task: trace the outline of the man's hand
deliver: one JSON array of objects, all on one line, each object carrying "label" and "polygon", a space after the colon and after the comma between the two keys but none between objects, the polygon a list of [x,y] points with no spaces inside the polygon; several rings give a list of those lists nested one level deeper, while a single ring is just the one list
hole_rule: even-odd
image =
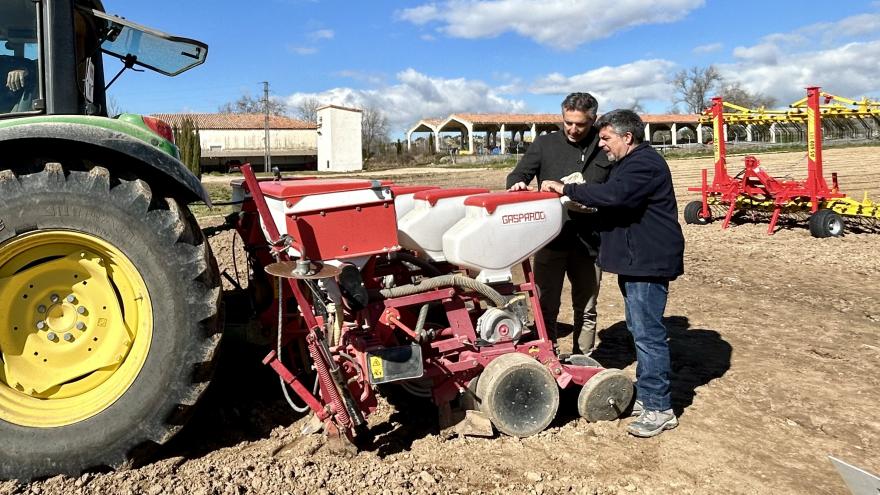
[{"label": "man's hand", "polygon": [[541,191],[546,192],[554,192],[561,195],[563,194],[563,189],[564,185],[560,182],[547,180],[541,183]]},{"label": "man's hand", "polygon": [[17,70],[12,70],[7,74],[6,87],[11,91],[18,91],[22,89],[25,85],[28,71],[24,69],[15,69]]},{"label": "man's hand", "polygon": [[509,191],[533,191],[536,189],[532,186],[527,186],[526,182],[520,181],[511,186],[508,190]]}]

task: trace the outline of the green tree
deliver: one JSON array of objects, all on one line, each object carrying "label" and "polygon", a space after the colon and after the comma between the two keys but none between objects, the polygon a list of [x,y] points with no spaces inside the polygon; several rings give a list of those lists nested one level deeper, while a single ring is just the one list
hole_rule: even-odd
[{"label": "green tree", "polygon": [[184,117],[179,127],[175,126],[173,129],[175,140],[180,152],[180,159],[189,170],[200,179],[201,175],[200,160],[201,154],[199,129],[191,117]]}]

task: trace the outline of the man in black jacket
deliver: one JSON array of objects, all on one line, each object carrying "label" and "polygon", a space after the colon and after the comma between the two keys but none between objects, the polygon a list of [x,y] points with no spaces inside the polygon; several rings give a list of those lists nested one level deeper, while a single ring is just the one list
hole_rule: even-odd
[{"label": "man in black jacket", "polygon": [[644,141],[644,125],[638,115],[629,110],[616,110],[603,115],[598,124],[600,144],[611,161],[617,162],[606,183],[597,184],[564,185],[558,182],[544,182],[541,190],[557,192],[585,205],[600,208],[602,246],[598,263],[604,271],[618,274],[618,283],[625,302],[625,315],[627,326],[635,340],[637,359],[637,400],[633,410],[640,417],[628,426],[628,432],[639,437],[652,437],[677,426],[678,421],[671,407],[669,375],[671,370],[666,327],[661,323],[667,300],[669,282],[683,273],[684,240],[678,220],[678,211],[669,168],[665,160]]},{"label": "man in black jacket", "polygon": [[[564,277],[567,275],[571,285],[572,306],[574,315],[573,336],[573,354],[588,353],[594,348],[596,327],[596,305],[600,283],[601,273],[595,262],[599,246],[599,237],[593,225],[593,214],[570,212],[571,220],[566,222],[560,235],[535,254],[534,274],[540,293],[540,304],[545,324],[552,339],[557,339],[556,325]],[[581,173],[588,184],[606,181],[611,164],[598,145],[598,133],[593,127],[596,118],[598,105],[594,97],[587,93],[571,93],[562,103],[563,131],[536,137],[521,160],[507,178],[507,188],[512,191],[527,190],[532,179],[537,176],[538,183],[548,180],[559,180],[574,173]]]}]

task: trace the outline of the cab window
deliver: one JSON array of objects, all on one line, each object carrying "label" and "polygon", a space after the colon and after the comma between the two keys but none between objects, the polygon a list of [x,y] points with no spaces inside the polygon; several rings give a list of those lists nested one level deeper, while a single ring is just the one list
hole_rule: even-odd
[{"label": "cab window", "polygon": [[39,98],[39,57],[40,53],[37,32],[37,4],[30,0],[4,0],[0,5],[0,115],[35,111],[33,102]]}]

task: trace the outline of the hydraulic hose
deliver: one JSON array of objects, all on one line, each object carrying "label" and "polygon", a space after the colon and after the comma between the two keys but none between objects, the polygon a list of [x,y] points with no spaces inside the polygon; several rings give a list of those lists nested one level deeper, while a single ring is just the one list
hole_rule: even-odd
[{"label": "hydraulic hose", "polygon": [[507,302],[506,298],[489,286],[474,279],[460,274],[449,274],[422,280],[417,284],[410,284],[392,288],[380,290],[380,294],[385,298],[393,298],[407,296],[425,292],[439,288],[449,286],[453,286],[472,290],[484,296],[492,302],[494,306],[500,308],[505,306]]}]

